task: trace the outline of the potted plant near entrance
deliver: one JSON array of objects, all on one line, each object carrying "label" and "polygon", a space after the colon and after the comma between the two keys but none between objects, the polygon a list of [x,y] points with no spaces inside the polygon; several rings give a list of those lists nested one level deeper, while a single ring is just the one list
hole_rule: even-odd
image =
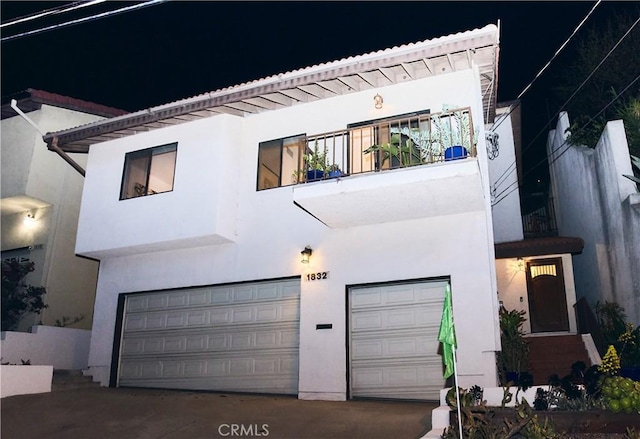
[{"label": "potted plant near entrance", "polygon": [[528,369],[528,361],[529,347],[524,335],[522,327],[525,321],[525,311],[507,310],[502,306],[499,313],[502,351],[497,354],[498,367],[500,375],[501,381],[505,384],[511,381],[516,384],[518,383],[519,375]]}]

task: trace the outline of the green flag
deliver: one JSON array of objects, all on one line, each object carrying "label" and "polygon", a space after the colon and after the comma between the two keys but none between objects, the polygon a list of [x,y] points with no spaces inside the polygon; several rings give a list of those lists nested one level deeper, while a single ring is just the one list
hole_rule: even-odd
[{"label": "green flag", "polygon": [[456,338],[454,325],[450,285],[447,283],[442,317],[438,337],[438,341],[442,343],[443,349],[443,359],[445,366],[444,379],[450,377],[454,372],[454,357],[453,350],[456,346]]}]

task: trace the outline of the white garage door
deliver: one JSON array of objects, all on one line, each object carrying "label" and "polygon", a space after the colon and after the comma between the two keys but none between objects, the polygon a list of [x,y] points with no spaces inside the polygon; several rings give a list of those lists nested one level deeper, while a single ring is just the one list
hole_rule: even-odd
[{"label": "white garage door", "polygon": [[119,373],[119,385],[125,386],[289,394],[298,394],[299,311],[300,307],[300,280],[293,280],[186,289],[129,295],[126,299]]},{"label": "white garage door", "polygon": [[352,397],[433,400],[439,400],[439,392],[444,386],[442,358],[438,353],[439,343],[437,339],[442,312],[446,282],[421,282],[408,284],[398,284],[370,287],[355,287],[350,289],[350,388]]}]

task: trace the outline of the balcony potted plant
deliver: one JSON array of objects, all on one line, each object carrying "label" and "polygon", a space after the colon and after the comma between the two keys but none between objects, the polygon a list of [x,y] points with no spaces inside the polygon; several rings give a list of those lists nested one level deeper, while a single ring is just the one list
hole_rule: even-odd
[{"label": "balcony potted plant", "polygon": [[319,149],[316,142],[312,151],[304,155],[304,159],[306,174],[306,181],[309,182],[319,180],[325,178],[329,171],[329,166],[327,157],[325,151]]},{"label": "balcony potted plant", "polygon": [[477,142],[477,130],[474,131],[473,141],[471,138],[471,130],[470,117],[468,112],[459,110],[453,110],[455,111],[432,115],[432,130],[431,137],[432,149],[444,155],[444,161],[463,159],[467,157]]},{"label": "balcony potted plant", "polygon": [[389,138],[390,142],[375,144],[364,150],[363,153],[366,154],[376,153],[375,158],[375,170],[386,169],[391,169],[419,164],[423,162],[421,151],[414,141],[404,134],[400,133],[392,133]]},{"label": "balcony potted plant", "polygon": [[327,167],[328,178],[336,178],[342,176],[342,172],[338,164],[332,164]]}]

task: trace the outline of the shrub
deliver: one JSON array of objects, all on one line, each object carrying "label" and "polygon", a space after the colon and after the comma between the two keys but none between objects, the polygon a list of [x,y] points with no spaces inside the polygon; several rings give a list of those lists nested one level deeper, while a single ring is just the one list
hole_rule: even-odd
[{"label": "shrub", "polygon": [[14,260],[2,261],[2,280],[1,303],[1,331],[15,330],[23,316],[29,313],[34,313],[39,314],[44,309],[48,307],[43,301],[43,297],[46,292],[45,287],[37,287],[26,284],[25,279],[26,275],[34,271],[36,265],[32,262],[21,262]]}]

